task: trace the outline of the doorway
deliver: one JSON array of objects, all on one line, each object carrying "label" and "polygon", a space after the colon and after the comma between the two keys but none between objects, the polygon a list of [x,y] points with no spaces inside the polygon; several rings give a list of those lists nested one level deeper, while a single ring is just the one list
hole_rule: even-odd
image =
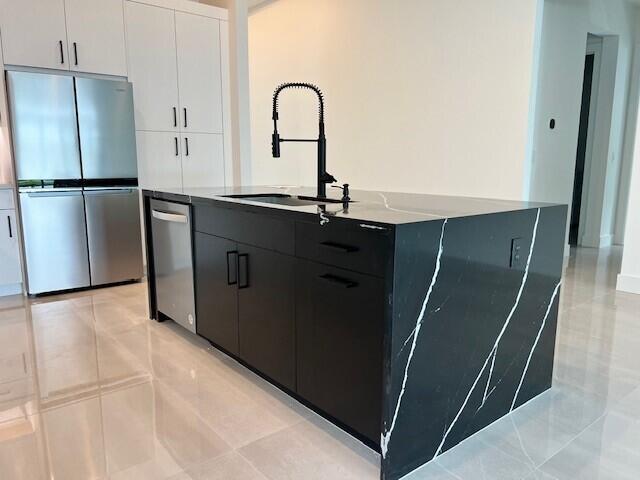
[{"label": "doorway", "polygon": [[595,53],[587,53],[585,61],[583,87],[579,129],[576,159],[572,206],[569,237],[569,244],[573,246],[577,246],[579,241],[580,223],[580,217],[582,201],[586,158],[587,154],[589,123],[590,119],[594,68],[595,60]]},{"label": "doorway", "polygon": [[588,205],[592,163],[598,102],[598,96],[600,77],[600,67],[602,51],[602,38],[594,35],[589,35],[584,64],[582,93],[575,167],[569,231],[569,242],[570,246],[589,245],[591,240],[584,239],[590,218],[588,215],[589,205]]}]

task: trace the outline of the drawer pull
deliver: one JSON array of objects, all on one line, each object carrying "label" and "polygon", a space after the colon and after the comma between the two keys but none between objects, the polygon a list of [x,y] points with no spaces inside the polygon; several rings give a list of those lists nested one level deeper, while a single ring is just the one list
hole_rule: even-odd
[{"label": "drawer pull", "polygon": [[336,252],[343,253],[350,253],[355,252],[359,250],[357,247],[346,245],[329,241],[319,243],[322,248]]},{"label": "drawer pull", "polygon": [[238,254],[237,259],[238,270],[237,277],[237,281],[238,289],[244,289],[249,287],[249,255],[245,253],[241,254]]},{"label": "drawer pull", "polygon": [[[227,257],[227,285],[236,285],[238,282],[238,251],[228,251],[226,255]],[[231,265],[231,257],[233,257],[233,268]],[[231,274],[232,272],[235,278],[231,278]]]},{"label": "drawer pull", "polygon": [[330,274],[325,274],[318,277],[318,278],[328,283],[346,288],[353,288],[358,286],[358,283],[341,277]]}]

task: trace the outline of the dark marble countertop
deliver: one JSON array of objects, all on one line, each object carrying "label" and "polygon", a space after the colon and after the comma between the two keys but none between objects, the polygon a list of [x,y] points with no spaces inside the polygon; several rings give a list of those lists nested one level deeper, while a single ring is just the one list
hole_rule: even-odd
[{"label": "dark marble countertop", "polygon": [[[222,187],[200,188],[169,188],[158,191],[144,190],[154,195],[168,199],[175,198],[190,203],[195,199],[204,199],[250,205],[313,215],[325,214],[333,217],[393,225],[405,224],[450,218],[465,217],[552,206],[554,204],[502,200],[409,193],[367,191],[363,190],[352,190],[350,194],[352,201],[346,211],[341,203],[329,203],[320,208],[314,205],[306,206],[295,206],[263,203],[245,199],[224,197],[228,195],[274,193],[295,196],[316,196],[316,189],[312,187],[283,186],[247,186],[243,187]],[[328,197],[335,199],[341,199],[341,190],[329,188]]]}]

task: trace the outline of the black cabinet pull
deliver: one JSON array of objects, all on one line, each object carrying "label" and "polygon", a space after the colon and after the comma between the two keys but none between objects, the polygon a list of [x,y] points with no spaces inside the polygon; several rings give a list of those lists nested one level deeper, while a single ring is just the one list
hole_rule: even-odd
[{"label": "black cabinet pull", "polygon": [[187,114],[187,108],[185,107],[183,108],[184,114],[184,127],[186,128],[188,127]]},{"label": "black cabinet pull", "polygon": [[12,217],[8,216],[7,217],[8,226],[9,238],[13,238],[12,228],[11,219],[11,218]]},{"label": "black cabinet pull", "polygon": [[186,156],[189,156],[189,144],[188,139],[189,138],[185,137],[185,148]]},{"label": "black cabinet pull", "polygon": [[[229,251],[226,253],[227,261],[227,285],[236,285],[238,282],[238,251]],[[232,268],[230,260],[233,255],[234,259],[233,262],[233,266]],[[233,273],[233,280],[231,276],[232,271]]]},{"label": "black cabinet pull", "polygon": [[174,105],[173,110],[173,119],[174,127],[177,127],[177,109]]},{"label": "black cabinet pull", "polygon": [[77,43],[75,42],[73,42],[74,54],[75,62],[74,62],[77,67],[78,64],[78,58],[77,47]]},{"label": "black cabinet pull", "polygon": [[244,289],[249,287],[249,281],[248,258],[248,254],[244,253],[242,254],[238,254],[238,271],[237,275],[238,281],[238,289]]},{"label": "black cabinet pull", "polygon": [[319,243],[322,248],[336,252],[343,253],[350,253],[358,251],[358,247],[347,245],[342,244],[329,241]]},{"label": "black cabinet pull", "polygon": [[174,137],[175,143],[175,156],[178,156],[179,154],[178,137]]},{"label": "black cabinet pull", "polygon": [[59,49],[61,61],[61,65],[65,63],[64,56],[64,52],[63,43],[61,39],[59,42]]},{"label": "black cabinet pull", "polygon": [[329,274],[325,274],[323,275],[319,275],[318,278],[328,283],[345,288],[353,288],[359,285],[358,283],[335,275]]}]

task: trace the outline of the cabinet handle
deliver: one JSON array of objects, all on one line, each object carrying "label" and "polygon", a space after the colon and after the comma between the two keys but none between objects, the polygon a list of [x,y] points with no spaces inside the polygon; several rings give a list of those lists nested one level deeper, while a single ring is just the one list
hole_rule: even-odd
[{"label": "cabinet handle", "polygon": [[183,108],[184,114],[184,127],[186,128],[188,127],[187,114],[187,108],[185,107]]},{"label": "cabinet handle", "polygon": [[179,154],[178,137],[174,137],[175,145],[175,156],[178,156]]},{"label": "cabinet handle", "polygon": [[173,110],[173,119],[174,127],[177,127],[177,109],[174,105]]},{"label": "cabinet handle", "polygon": [[11,218],[12,217],[8,216],[7,217],[8,226],[9,238],[13,238],[12,227]]},{"label": "cabinet handle", "polygon": [[75,42],[73,42],[74,55],[74,59],[75,59],[74,63],[77,67],[78,63],[78,58],[77,47],[77,43]]},{"label": "cabinet handle", "polygon": [[358,247],[351,246],[333,242],[329,241],[319,243],[320,247],[336,252],[343,253],[350,253],[358,251]]},{"label": "cabinet handle", "polygon": [[61,39],[59,42],[59,49],[61,61],[61,65],[65,63],[64,54],[63,43]]},{"label": "cabinet handle", "polygon": [[[238,254],[238,270],[237,274],[238,282],[238,289],[244,289],[249,287],[249,277],[248,262],[249,262],[248,258],[248,254],[244,253],[245,254]],[[244,276],[244,280],[242,280],[242,276]]]},{"label": "cabinet handle", "polygon": [[322,275],[319,275],[318,278],[328,283],[346,288],[353,288],[359,285],[358,283],[341,277],[330,274],[326,274]]},{"label": "cabinet handle", "polygon": [[[238,282],[238,251],[229,251],[226,253],[227,259],[227,285],[236,285]],[[236,258],[233,259],[234,264],[232,269],[230,259],[232,256]],[[231,278],[231,271],[234,275],[234,279]]]},{"label": "cabinet handle", "polygon": [[185,137],[185,148],[186,156],[189,156],[189,144],[188,137]]}]

